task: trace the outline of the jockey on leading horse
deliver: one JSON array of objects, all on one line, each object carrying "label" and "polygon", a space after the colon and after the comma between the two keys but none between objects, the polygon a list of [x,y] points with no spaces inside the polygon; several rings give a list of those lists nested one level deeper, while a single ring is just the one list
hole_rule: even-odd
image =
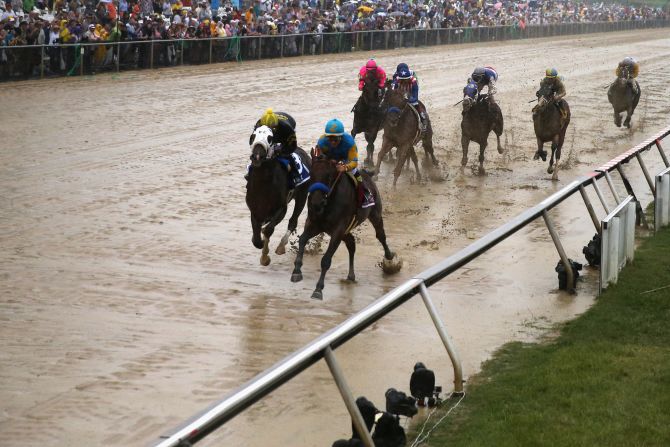
[{"label": "jockey on leading horse", "polygon": [[326,123],[324,135],[319,138],[316,147],[316,152],[320,152],[328,159],[338,161],[337,168],[338,173],[350,172],[355,179],[357,184],[359,201],[363,209],[375,205],[373,196],[364,184],[363,179],[358,169],[358,150],[354,139],[349,133],[345,133],[343,123],[337,119],[331,119]]},{"label": "jockey on leading horse", "polygon": [[[498,75],[495,69],[488,67],[476,67],[468,81],[468,86],[472,84],[476,85],[477,91],[478,96],[486,85],[487,89],[487,100],[491,103],[496,103],[493,96],[497,91],[494,83],[498,80]],[[472,97],[466,93],[464,88],[464,95]]]},{"label": "jockey on leading horse", "polygon": [[[538,106],[542,106],[547,102],[553,100],[560,111],[564,119],[567,117],[567,112],[563,105],[563,98],[566,94],[566,90],[564,85],[555,68],[548,68],[545,73],[545,77],[540,84],[540,89],[535,93],[538,98]],[[543,90],[550,92],[543,95]]]},{"label": "jockey on leading horse", "polygon": [[637,95],[638,91],[638,85],[635,79],[638,75],[640,70],[639,63],[632,57],[625,57],[618,65],[616,69],[616,76],[627,80],[628,85],[630,85],[633,91],[633,93]]},{"label": "jockey on leading horse", "polygon": [[377,88],[378,86],[377,95],[380,100],[381,99],[383,91],[386,81],[386,74],[384,70],[379,66],[377,64],[374,59],[370,59],[359,71],[359,76],[358,74],[359,81],[358,90],[362,92],[365,82],[366,78],[371,75],[377,80]]},{"label": "jockey on leading horse", "polygon": [[396,71],[393,76],[392,84],[392,88],[400,90],[407,95],[408,103],[418,112],[420,119],[420,130],[423,134],[427,130],[428,120],[425,107],[418,99],[419,89],[418,80],[414,72],[409,69],[408,65],[404,63],[400,63],[397,67]]},{"label": "jockey on leading horse", "polygon": [[[279,157],[287,162],[288,170],[291,180],[291,187],[295,187],[306,181],[301,175],[301,168],[292,155],[297,147],[297,140],[295,131],[296,121],[289,115],[282,112],[275,113],[272,109],[268,108],[254,126],[254,131],[261,126],[267,126],[273,131],[273,145]],[[244,176],[248,180],[248,173]]]}]

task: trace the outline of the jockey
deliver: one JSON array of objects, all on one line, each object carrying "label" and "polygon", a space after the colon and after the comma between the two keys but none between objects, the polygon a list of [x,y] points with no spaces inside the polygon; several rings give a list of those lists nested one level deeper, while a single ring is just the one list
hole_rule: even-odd
[{"label": "jockey", "polygon": [[400,63],[397,67],[396,71],[393,76],[392,85],[392,89],[399,89],[405,92],[408,99],[408,103],[416,109],[420,117],[420,129],[422,133],[426,131],[427,127],[427,120],[428,120],[425,107],[418,99],[419,89],[418,80],[414,72],[409,69],[408,65],[404,63]]},{"label": "jockey", "polygon": [[359,71],[359,76],[358,74],[359,82],[358,88],[361,92],[364,86],[365,80],[368,73],[372,73],[377,80],[377,85],[378,89],[377,94],[380,99],[386,82],[386,74],[384,70],[378,65],[374,59],[370,59]]},{"label": "jockey", "polygon": [[358,169],[358,151],[353,137],[348,133],[344,133],[344,127],[341,121],[337,119],[331,119],[326,124],[324,133],[318,140],[316,149],[329,159],[337,161],[337,171],[340,173],[349,172],[355,177],[357,185],[359,203],[362,203],[361,207],[366,208],[374,205],[374,199],[372,195],[365,185]]},{"label": "jockey", "polygon": [[497,91],[495,84],[499,76],[494,68],[486,66],[488,67],[476,67],[467,83],[474,82],[477,86],[477,94],[480,94],[484,87],[487,86],[487,98],[491,103],[495,103],[493,96]]},{"label": "jockey", "polygon": [[[545,77],[540,84],[540,89],[535,93],[538,98],[538,104],[541,105],[550,100],[554,100],[564,118],[568,115],[563,105],[563,98],[566,94],[566,89],[555,68],[548,68],[545,73]],[[550,90],[550,95],[542,96],[540,92],[545,88]]]},{"label": "jockey", "polygon": [[632,57],[625,57],[618,65],[616,72],[617,77],[621,78],[625,75],[621,72],[623,68],[627,68],[627,81],[636,95],[638,91],[638,87],[637,83],[634,79],[638,76],[640,68],[638,62]]},{"label": "jockey", "polygon": [[[282,112],[276,113],[270,108],[268,108],[254,126],[254,130],[261,126],[267,126],[272,130],[274,139],[273,144],[278,153],[278,156],[287,161],[289,166],[288,170],[294,187],[298,185],[303,181],[300,174],[300,167],[292,155],[297,147],[297,140],[295,132],[296,121],[289,115]],[[248,173],[244,178],[248,178]]]}]

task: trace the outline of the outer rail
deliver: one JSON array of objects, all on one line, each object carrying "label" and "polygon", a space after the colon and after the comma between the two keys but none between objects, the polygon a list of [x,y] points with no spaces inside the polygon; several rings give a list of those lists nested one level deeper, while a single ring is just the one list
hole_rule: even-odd
[{"label": "outer rail", "polygon": [[[603,177],[607,178],[614,197],[618,197],[610,177],[610,171],[618,170],[624,179],[621,166],[636,158],[645,172],[640,154],[656,146],[665,165],[669,165],[659,141],[670,134],[670,126],[591,172],[576,179],[560,190],[463,249],[408,280],[329,331],[261,373],[189,421],[155,444],[156,447],[183,447],[197,442],[246,409],[320,360],[326,360],[362,440],[369,447],[374,447],[368,433],[361,433],[362,419],[333,353],[335,349],[416,295],[421,296],[450,357],[454,370],[454,394],[463,394],[462,369],[457,355],[430,298],[427,287],[443,279],[541,216],[543,217],[561,258],[566,262],[564,251],[548,217],[548,211],[579,191],[592,218],[595,214],[583,189],[592,183],[604,207],[608,210],[596,181]],[[601,231],[595,220],[596,230]],[[568,284],[572,284],[572,279],[568,277]]]}]

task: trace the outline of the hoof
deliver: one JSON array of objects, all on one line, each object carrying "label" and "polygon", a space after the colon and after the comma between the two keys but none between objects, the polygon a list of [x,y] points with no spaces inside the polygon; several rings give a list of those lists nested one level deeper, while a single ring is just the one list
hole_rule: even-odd
[{"label": "hoof", "polygon": [[467,164],[467,158],[465,157],[463,158],[462,158],[461,162],[461,166],[466,166]]},{"label": "hoof", "polygon": [[547,169],[547,173],[550,174],[552,174],[554,172],[554,168],[553,166],[549,166]]},{"label": "hoof", "polygon": [[504,152],[504,148],[500,146],[498,146],[497,150],[499,154],[503,154]]},{"label": "hoof", "polygon": [[260,264],[263,266],[267,266],[270,264],[271,260],[272,259],[268,256],[261,256],[260,260]]},{"label": "hoof", "polygon": [[347,281],[354,282],[356,282],[356,279],[354,274],[352,274],[347,276]]},{"label": "hoof", "polygon": [[316,289],[311,296],[312,299],[321,300],[323,300],[323,294],[321,290]]},{"label": "hoof", "polygon": [[480,166],[478,172],[479,175],[482,176],[486,175],[486,172],[484,168],[482,167],[484,166]]},{"label": "hoof", "polygon": [[541,151],[539,155],[543,162],[546,161],[547,157],[547,152],[545,151]]},{"label": "hoof", "polygon": [[278,255],[284,255],[286,251],[285,248],[285,244],[284,246],[283,244],[276,247],[275,253]]},{"label": "hoof", "polygon": [[394,274],[400,271],[402,267],[402,259],[394,254],[391,260],[384,258],[382,262],[382,270],[387,274]]},{"label": "hoof", "polygon": [[293,273],[291,277],[291,282],[298,282],[302,281],[303,277],[302,273]]}]

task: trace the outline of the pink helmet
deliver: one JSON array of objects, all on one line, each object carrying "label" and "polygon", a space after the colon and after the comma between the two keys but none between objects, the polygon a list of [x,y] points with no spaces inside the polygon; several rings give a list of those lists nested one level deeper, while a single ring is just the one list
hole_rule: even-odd
[{"label": "pink helmet", "polygon": [[367,61],[366,66],[366,70],[375,70],[377,69],[377,65],[374,59],[371,59]]}]

